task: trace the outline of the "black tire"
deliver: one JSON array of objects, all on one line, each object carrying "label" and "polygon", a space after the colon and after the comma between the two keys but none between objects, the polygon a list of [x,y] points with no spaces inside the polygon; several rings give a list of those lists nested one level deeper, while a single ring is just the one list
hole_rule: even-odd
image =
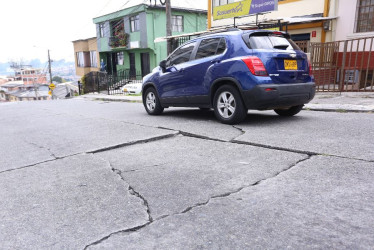
[{"label": "black tire", "polygon": [[298,106],[293,106],[287,109],[274,109],[274,110],[278,115],[283,116],[293,116],[299,113],[302,109],[304,105],[296,105]]},{"label": "black tire", "polygon": [[247,115],[248,111],[244,105],[239,92],[236,88],[230,85],[222,86],[216,91],[213,102],[214,111],[216,118],[220,121],[225,124],[229,124],[231,125],[239,123],[244,120]]},{"label": "black tire", "polygon": [[159,115],[163,112],[164,108],[162,107],[158,96],[156,90],[152,87],[151,87],[146,90],[146,91],[143,98],[143,104],[146,110],[149,115]]}]

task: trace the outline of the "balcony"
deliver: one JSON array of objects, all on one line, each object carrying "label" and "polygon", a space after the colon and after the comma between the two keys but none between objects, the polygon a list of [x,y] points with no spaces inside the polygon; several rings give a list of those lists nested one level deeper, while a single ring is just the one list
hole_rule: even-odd
[{"label": "balcony", "polygon": [[128,42],[129,34],[125,33],[119,33],[109,38],[109,46],[112,48],[127,48],[128,46]]}]

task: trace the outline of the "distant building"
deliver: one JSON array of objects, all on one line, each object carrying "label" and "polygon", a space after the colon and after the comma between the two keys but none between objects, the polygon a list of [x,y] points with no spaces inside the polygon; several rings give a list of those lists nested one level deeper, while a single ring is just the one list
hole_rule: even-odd
[{"label": "distant building", "polygon": [[10,81],[14,81],[14,78],[12,78],[5,76],[0,76],[0,85],[1,85]]},{"label": "distant building", "polygon": [[20,101],[46,100],[51,99],[48,93],[49,89],[47,84],[36,84],[34,85],[26,84],[22,81],[10,81],[10,82],[0,85],[0,101],[4,102],[9,101],[7,102]]},{"label": "distant building", "polygon": [[77,40],[73,42],[75,58],[75,63],[76,75],[80,76],[81,77],[88,73],[93,72],[99,71],[100,67],[100,64],[97,47],[97,39],[98,38],[94,37],[93,38]]},{"label": "distant building", "polygon": [[24,84],[48,84],[47,80],[46,73],[41,69],[32,68],[31,66],[17,65],[13,65],[12,67],[15,72],[15,75],[14,80],[17,81],[23,81]]},{"label": "distant building", "polygon": [[[165,7],[142,4],[102,16],[94,18],[93,21],[96,25],[97,37],[97,44],[100,58],[104,63],[103,69],[110,74],[115,74],[121,70],[128,70],[131,77],[139,74],[143,76],[149,73],[162,60],[166,58],[167,54],[167,50],[166,41],[155,43],[155,38],[166,37],[166,20]],[[172,34],[177,35],[206,30],[207,11],[203,10],[179,8],[172,8]]]}]

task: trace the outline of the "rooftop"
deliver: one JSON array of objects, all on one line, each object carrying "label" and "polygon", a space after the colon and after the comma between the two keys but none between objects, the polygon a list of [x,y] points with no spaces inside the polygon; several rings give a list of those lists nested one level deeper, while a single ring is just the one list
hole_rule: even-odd
[{"label": "rooftop", "polygon": [[[135,6],[116,11],[116,12],[111,13],[101,16],[93,18],[93,23],[97,24],[105,21],[114,19],[142,12],[147,10],[148,9],[165,9],[165,6],[157,5],[140,4]],[[176,11],[183,12],[207,14],[206,10],[199,9],[195,9],[179,7],[172,7],[172,11]]]}]

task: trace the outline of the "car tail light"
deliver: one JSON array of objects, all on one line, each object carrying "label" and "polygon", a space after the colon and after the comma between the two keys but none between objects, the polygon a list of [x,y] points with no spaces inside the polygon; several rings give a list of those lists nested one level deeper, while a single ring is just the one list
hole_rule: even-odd
[{"label": "car tail light", "polygon": [[243,59],[242,60],[247,66],[253,75],[260,76],[268,76],[268,74],[265,67],[260,58],[259,58],[255,56],[251,56]]},{"label": "car tail light", "polygon": [[283,33],[278,31],[274,31],[276,32],[273,32],[273,34],[278,35],[283,35]]},{"label": "car tail light", "polygon": [[312,65],[309,59],[308,58],[309,70],[309,74],[311,77],[313,73],[312,70]]}]

